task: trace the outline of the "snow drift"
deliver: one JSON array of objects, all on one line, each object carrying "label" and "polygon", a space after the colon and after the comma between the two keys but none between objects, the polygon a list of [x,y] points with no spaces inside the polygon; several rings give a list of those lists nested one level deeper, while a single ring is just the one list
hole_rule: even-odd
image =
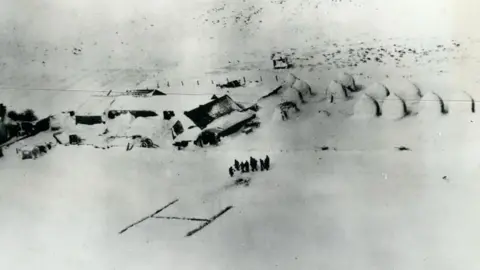
[{"label": "snow drift", "polygon": [[448,113],[448,108],[447,110],[446,105],[443,100],[439,95],[434,92],[427,92],[421,99],[419,103],[418,110],[418,112],[419,116],[423,118],[436,117],[444,115]]},{"label": "snow drift", "polygon": [[340,72],[337,76],[337,82],[341,84],[342,86],[350,91],[354,92],[357,90],[357,86],[355,85],[355,81],[352,75],[349,74],[345,72]]},{"label": "snow drift", "polygon": [[385,117],[386,119],[397,120],[401,119],[408,115],[408,111],[407,106],[404,100],[396,94],[391,94],[393,95],[390,95],[383,101],[382,106],[382,117]]},{"label": "snow drift", "polygon": [[390,94],[389,90],[383,84],[376,82],[370,85],[365,89],[365,93],[367,94],[378,101],[378,102],[382,103],[384,99],[388,97]]},{"label": "snow drift", "polygon": [[336,81],[332,81],[328,86],[325,93],[327,98],[330,103],[334,103],[337,101],[345,101],[349,99],[350,95],[347,89],[344,88],[341,84]]},{"label": "snow drift", "polygon": [[363,93],[354,106],[354,110],[353,117],[356,118],[361,118],[363,119],[368,118],[372,118],[381,116],[381,109],[379,104],[378,101],[368,94]]}]

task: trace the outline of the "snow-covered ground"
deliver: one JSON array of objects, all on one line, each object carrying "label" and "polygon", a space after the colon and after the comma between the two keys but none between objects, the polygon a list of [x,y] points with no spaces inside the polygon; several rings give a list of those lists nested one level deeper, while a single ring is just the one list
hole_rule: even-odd
[{"label": "snow-covered ground", "polygon": [[[33,108],[40,117],[69,110],[80,110],[84,114],[101,112],[110,100],[91,96],[140,87],[159,88],[173,98],[197,100],[227,94],[241,102],[250,103],[276,88],[289,71],[272,71],[269,56],[275,50],[293,50],[295,67],[291,72],[310,84],[316,94],[290,121],[280,121],[267,101],[259,112],[261,127],[250,134],[239,133],[224,139],[219,146],[175,151],[162,144],[159,149],[124,148],[96,149],[85,146],[57,146],[39,159],[21,161],[15,154],[15,147],[53,140],[52,133],[43,133],[6,149],[4,158],[0,158],[0,269],[345,269],[479,269],[480,263],[475,251],[480,249],[479,179],[480,169],[476,158],[480,149],[478,115],[470,113],[464,90],[475,100],[479,100],[477,71],[479,67],[478,3],[472,0],[372,1],[358,0],[193,1],[110,1],[102,0],[25,2],[5,0],[0,11],[0,47],[4,55],[0,60],[0,101],[17,110]],[[402,94],[402,85],[413,81],[426,97],[418,108],[420,114],[396,121],[385,117],[370,119],[350,118],[361,91],[351,100],[329,104],[323,99],[325,90],[341,70],[350,73],[365,90],[374,83],[381,83],[394,93]],[[250,173],[250,186],[233,186],[227,171],[235,159],[262,158],[268,154],[272,162],[271,171]],[[175,199],[179,200],[160,215],[209,219],[229,205],[234,207],[192,237],[184,236],[200,224],[196,221],[149,219],[119,235],[126,226],[154,212]],[[234,89],[216,89],[215,83],[244,78],[249,87]],[[442,97],[450,114],[440,115],[435,93]],[[138,129],[157,134],[152,119],[148,124],[138,123]],[[329,110],[330,118],[318,111]],[[91,132],[101,133],[102,129],[94,127]],[[415,100],[406,98],[409,107]]]}]

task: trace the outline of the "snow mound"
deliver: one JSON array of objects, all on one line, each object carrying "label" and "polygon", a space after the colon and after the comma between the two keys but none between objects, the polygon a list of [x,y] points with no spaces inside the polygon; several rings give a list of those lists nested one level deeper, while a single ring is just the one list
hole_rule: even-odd
[{"label": "snow mound", "polygon": [[161,132],[161,126],[162,128],[161,122],[162,122],[161,118],[157,117],[152,117],[146,118],[142,117],[138,117],[131,123],[128,135],[129,136],[139,135],[144,136],[151,138],[155,136],[159,132]]},{"label": "snow mound", "polygon": [[296,89],[290,88],[288,88],[284,90],[281,96],[281,101],[282,103],[287,102],[292,102],[296,104],[297,105],[301,104],[302,102],[301,94]]},{"label": "snow mound", "polygon": [[342,86],[346,88],[350,91],[356,91],[357,88],[355,84],[355,80],[354,80],[353,76],[345,72],[340,72],[337,76],[337,80]]},{"label": "snow mound", "polygon": [[376,82],[370,85],[365,89],[365,93],[367,94],[378,101],[379,102],[383,102],[383,100],[387,98],[390,94],[389,90],[383,84]]},{"label": "snow mound", "polygon": [[390,80],[385,83],[385,86],[392,92],[396,94],[408,103],[410,101],[417,101],[421,99],[422,95],[422,93],[420,89],[413,83],[407,80]]},{"label": "snow mound", "polygon": [[419,107],[418,110],[419,116],[424,117],[436,117],[444,115],[448,113],[448,111],[444,102],[442,98],[437,94],[433,92],[427,92],[421,99],[419,103]]},{"label": "snow mound", "polygon": [[379,103],[373,97],[369,95],[364,93],[355,104],[354,107],[354,112],[353,117],[356,118],[372,118],[377,117],[381,115],[381,109]]},{"label": "snow mound", "polygon": [[107,121],[106,123],[109,135],[116,136],[125,136],[131,124],[134,120],[135,118],[129,113],[125,113],[120,115],[113,119]]},{"label": "snow mound", "polygon": [[299,79],[298,78],[292,86],[293,89],[297,90],[300,94],[300,98],[301,98],[303,102],[306,102],[308,97],[310,97],[312,94],[311,88],[309,84],[302,80]]},{"label": "snow mound", "polygon": [[408,109],[406,104],[404,100],[396,94],[392,94],[394,95],[389,95],[384,101],[382,105],[382,117],[384,117],[388,119],[397,120],[398,120],[408,115]]},{"label": "snow mound", "polygon": [[293,74],[292,73],[288,73],[284,81],[284,84],[290,87],[295,83],[298,78]]},{"label": "snow mound", "polygon": [[459,91],[461,92],[456,92],[451,95],[448,99],[448,109],[449,113],[458,114],[470,114],[475,113],[475,101],[473,97],[468,93],[464,91]]},{"label": "snow mound", "polygon": [[52,129],[57,130],[61,130],[59,129],[66,130],[74,130],[75,128],[75,118],[68,113],[60,113],[52,116],[50,120],[50,124]]},{"label": "snow mound", "polygon": [[332,81],[329,85],[326,90],[326,94],[327,98],[330,103],[333,103],[338,100],[343,101],[348,100],[350,96],[348,90],[344,88],[341,84],[336,81]]}]

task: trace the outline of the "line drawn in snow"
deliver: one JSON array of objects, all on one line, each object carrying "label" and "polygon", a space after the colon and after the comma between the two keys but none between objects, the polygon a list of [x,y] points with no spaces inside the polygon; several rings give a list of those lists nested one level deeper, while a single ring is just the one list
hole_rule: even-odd
[{"label": "line drawn in snow", "polygon": [[119,232],[119,234],[123,234],[124,233],[131,228],[153,217],[161,212],[172,205],[178,202],[179,200],[180,199],[175,199],[165,206],[159,209],[152,214],[143,218],[138,221],[131,224]]},{"label": "line drawn in snow", "polygon": [[119,233],[120,235],[124,233],[128,230],[149,219],[153,218],[157,219],[174,220],[180,220],[194,222],[202,222],[202,224],[187,233],[184,237],[189,237],[199,232],[209,225],[221,216],[233,208],[233,206],[228,206],[210,218],[185,217],[169,216],[156,216],[160,213],[166,209],[179,201],[179,199],[175,199],[163,207],[157,210],[152,214],[145,217],[129,225],[123,229]]}]

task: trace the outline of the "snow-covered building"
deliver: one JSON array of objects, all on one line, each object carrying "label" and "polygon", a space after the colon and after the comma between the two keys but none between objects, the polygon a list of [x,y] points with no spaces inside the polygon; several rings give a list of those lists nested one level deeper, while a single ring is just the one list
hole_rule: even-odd
[{"label": "snow-covered building", "polygon": [[216,144],[220,139],[222,137],[230,135],[238,131],[246,125],[249,122],[255,118],[256,114],[251,110],[245,108],[236,102],[231,97],[225,95],[184,113],[186,117],[188,117],[195,126],[184,128],[182,134],[178,134],[178,137],[174,139],[174,145],[178,147],[185,147],[190,142],[200,146],[207,144]]}]

